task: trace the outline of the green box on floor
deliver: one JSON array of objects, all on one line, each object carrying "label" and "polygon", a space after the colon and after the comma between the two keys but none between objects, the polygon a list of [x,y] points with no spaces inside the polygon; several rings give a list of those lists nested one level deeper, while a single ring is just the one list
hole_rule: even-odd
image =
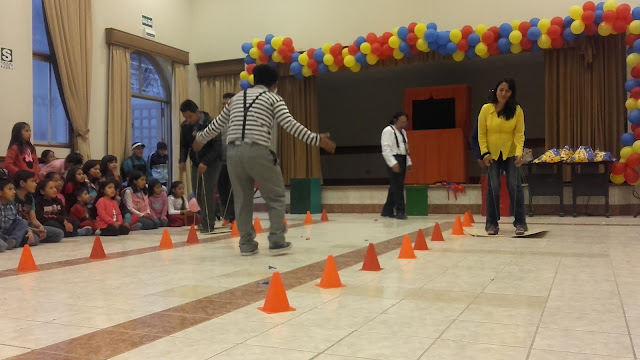
[{"label": "green box on floor", "polygon": [[406,216],[428,216],[428,185],[409,185],[405,186],[406,196]]},{"label": "green box on floor", "polygon": [[321,194],[321,183],[320,178],[299,178],[299,179],[290,179],[290,214],[306,214],[307,210],[314,214],[322,213]]}]

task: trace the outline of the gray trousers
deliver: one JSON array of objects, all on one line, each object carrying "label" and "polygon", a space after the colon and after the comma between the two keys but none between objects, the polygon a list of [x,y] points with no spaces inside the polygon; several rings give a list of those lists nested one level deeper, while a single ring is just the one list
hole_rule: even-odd
[{"label": "gray trousers", "polygon": [[241,236],[239,245],[242,252],[247,252],[255,250],[259,244],[255,241],[256,233],[252,223],[253,214],[254,184],[257,184],[262,196],[266,203],[270,222],[269,242],[271,247],[278,247],[285,243],[286,228],[284,222],[286,201],[285,192],[281,169],[278,163],[277,156],[265,146],[256,144],[243,143],[239,144],[228,144],[227,153],[227,164],[234,195],[236,223]]},{"label": "gray trousers", "polygon": [[194,192],[197,202],[201,209],[202,221],[202,227],[206,230],[213,230],[215,225],[216,217],[216,210],[215,191],[222,164],[216,161],[215,165],[209,166],[203,174],[199,174],[198,167],[192,167],[192,175],[191,179],[192,183],[192,189]]}]

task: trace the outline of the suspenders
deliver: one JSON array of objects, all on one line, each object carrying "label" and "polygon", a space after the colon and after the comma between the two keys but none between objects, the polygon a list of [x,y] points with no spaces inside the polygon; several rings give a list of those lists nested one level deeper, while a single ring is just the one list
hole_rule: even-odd
[{"label": "suspenders", "polygon": [[250,104],[247,108],[247,90],[244,90],[243,100],[244,114],[242,128],[242,140],[243,142],[245,138],[245,134],[247,118],[248,113],[252,106],[253,106],[260,96],[267,92],[267,91],[262,92],[258,94]]},{"label": "suspenders", "polygon": [[[403,141],[404,146],[406,151],[406,155],[409,155],[409,150],[408,150],[406,138],[405,139],[404,133],[401,132],[403,131],[400,131]],[[393,125],[389,125],[390,128],[392,128],[398,149],[400,149],[400,144],[398,139],[397,134],[394,128],[393,129]]]}]

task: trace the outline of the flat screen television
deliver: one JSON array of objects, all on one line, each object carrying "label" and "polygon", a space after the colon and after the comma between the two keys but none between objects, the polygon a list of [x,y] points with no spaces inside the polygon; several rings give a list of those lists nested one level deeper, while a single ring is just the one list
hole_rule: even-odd
[{"label": "flat screen television", "polygon": [[456,128],[455,117],[455,99],[453,98],[438,99],[430,98],[431,99],[417,100],[413,100],[412,126],[412,130],[430,130],[449,129]]}]

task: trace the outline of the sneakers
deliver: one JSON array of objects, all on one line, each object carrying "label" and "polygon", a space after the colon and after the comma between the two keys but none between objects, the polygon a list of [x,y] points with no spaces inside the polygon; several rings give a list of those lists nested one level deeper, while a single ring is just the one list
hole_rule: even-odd
[{"label": "sneakers", "polygon": [[0,252],[4,252],[7,248],[7,246],[8,246],[6,242],[2,240],[0,240]]},{"label": "sneakers", "polygon": [[395,218],[395,214],[391,213],[387,214],[385,213],[381,213],[381,217]]},{"label": "sneakers", "polygon": [[130,226],[131,230],[141,230],[142,226],[142,224],[140,223],[136,223]]},{"label": "sneakers", "polygon": [[520,236],[524,235],[526,231],[526,228],[522,226],[517,226],[515,231],[515,235]]},{"label": "sneakers", "polygon": [[200,229],[200,233],[203,234],[210,234],[214,232],[214,228],[209,229],[209,228],[204,227]]},{"label": "sneakers", "polygon": [[97,229],[94,234],[97,236],[99,236],[101,233],[101,229]]},{"label": "sneakers", "polygon": [[403,213],[400,213],[396,214],[395,218],[399,220],[406,220],[407,218],[407,216]]},{"label": "sneakers", "polygon": [[499,228],[494,226],[490,227],[486,230],[488,235],[498,235],[499,231]]},{"label": "sneakers", "polygon": [[256,247],[254,250],[250,251],[241,251],[240,254],[242,256],[251,256],[257,254],[259,251],[260,250]]},{"label": "sneakers", "polygon": [[18,242],[14,239],[8,239],[6,242],[7,245],[6,250],[10,250],[15,248],[17,246]]},{"label": "sneakers", "polygon": [[281,245],[273,247],[271,245],[269,248],[269,253],[273,255],[278,255],[283,254],[291,250],[292,246],[293,246],[291,242],[285,242]]},{"label": "sneakers", "polygon": [[92,234],[93,232],[92,228],[90,226],[86,226],[82,228],[77,230],[78,236],[88,236]]}]

